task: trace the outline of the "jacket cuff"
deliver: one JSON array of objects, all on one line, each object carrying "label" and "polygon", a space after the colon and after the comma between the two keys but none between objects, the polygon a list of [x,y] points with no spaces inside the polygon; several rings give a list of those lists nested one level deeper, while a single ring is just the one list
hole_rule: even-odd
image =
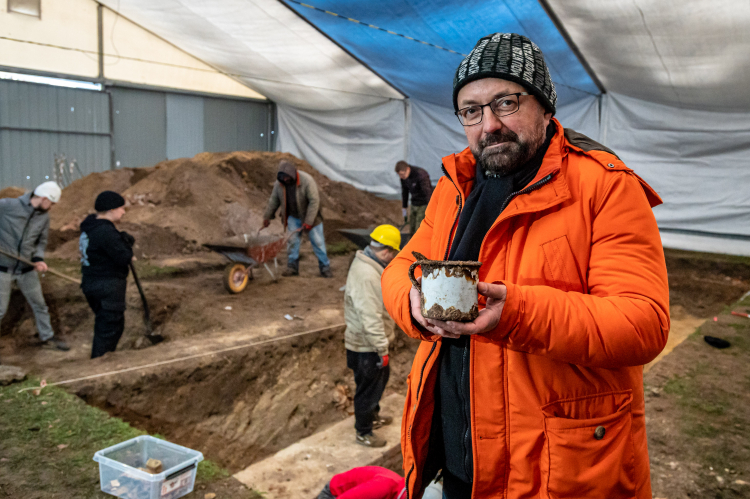
[{"label": "jacket cuff", "polygon": [[377,350],[377,354],[381,357],[388,355],[389,351],[387,346],[385,349],[379,349]]},{"label": "jacket cuff", "polygon": [[524,307],[523,297],[518,285],[504,281],[496,281],[492,284],[501,284],[505,285],[507,290],[506,299],[498,326],[495,329],[491,334],[497,339],[502,339],[506,338],[518,330],[522,318]]},{"label": "jacket cuff", "polygon": [[36,257],[32,257],[30,261],[34,263],[41,262],[45,261],[44,260],[42,257],[38,257],[38,256]]}]

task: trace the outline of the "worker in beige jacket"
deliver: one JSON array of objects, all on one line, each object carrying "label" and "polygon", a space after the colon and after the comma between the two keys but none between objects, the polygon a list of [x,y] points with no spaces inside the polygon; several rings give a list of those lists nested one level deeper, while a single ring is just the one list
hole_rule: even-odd
[{"label": "worker in beige jacket", "polygon": [[345,344],[347,352],[347,366],[353,370],[356,387],[354,399],[356,442],[369,447],[383,447],[387,442],[373,433],[373,429],[392,423],[393,417],[380,415],[379,402],[389,378],[389,345],[395,338],[394,323],[384,308],[380,281],[384,268],[400,251],[401,232],[393,225],[381,225],[370,234],[371,242],[364,250],[357,252],[349,270],[345,290]]}]

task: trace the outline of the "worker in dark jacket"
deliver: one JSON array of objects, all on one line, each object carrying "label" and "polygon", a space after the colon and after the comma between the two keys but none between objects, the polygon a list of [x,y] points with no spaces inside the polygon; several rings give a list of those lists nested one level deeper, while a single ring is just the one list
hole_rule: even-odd
[{"label": "worker in dark jacket", "polygon": [[327,252],[324,235],[323,219],[321,213],[321,199],[317,185],[312,175],[298,170],[289,160],[281,160],[273,190],[264,213],[263,228],[268,227],[279,208],[284,227],[288,231],[287,252],[287,269],[282,272],[283,276],[299,276],[299,253],[301,237],[299,233],[307,233],[314,253],[318,260],[321,277],[329,278],[333,277]]},{"label": "worker in dark jacket", "polygon": [[105,191],[99,194],[95,202],[96,214],[89,215],[80,225],[81,233],[79,244],[82,267],[82,290],[95,315],[94,335],[91,358],[95,358],[115,350],[124,330],[124,313],[126,306],[126,281],[129,271],[129,265],[133,258],[133,250],[134,238],[125,232],[118,231],[115,225],[125,213],[125,199],[114,191]]},{"label": "worker in dark jacket", "polygon": [[[404,161],[399,161],[396,165],[395,170],[401,179],[402,195],[402,213],[406,222],[408,219],[411,235],[416,232],[425,216],[425,212],[433,190],[429,174],[422,168],[410,165]],[[409,197],[411,194],[411,209],[407,210],[409,206]]]}]

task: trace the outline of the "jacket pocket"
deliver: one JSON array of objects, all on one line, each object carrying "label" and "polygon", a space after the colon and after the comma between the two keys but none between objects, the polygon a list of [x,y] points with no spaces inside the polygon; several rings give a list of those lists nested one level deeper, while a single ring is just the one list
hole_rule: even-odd
[{"label": "jacket pocket", "polygon": [[632,416],[631,411],[632,389],[558,401],[543,406],[545,442],[542,470],[547,472],[546,480],[548,497],[552,499],[585,498],[622,499],[635,497],[634,464],[634,448],[631,434]]},{"label": "jacket pocket", "polygon": [[572,291],[586,293],[587,287],[581,274],[570,245],[567,236],[564,235],[540,245],[545,256],[544,271],[545,277],[550,286],[567,292]]}]

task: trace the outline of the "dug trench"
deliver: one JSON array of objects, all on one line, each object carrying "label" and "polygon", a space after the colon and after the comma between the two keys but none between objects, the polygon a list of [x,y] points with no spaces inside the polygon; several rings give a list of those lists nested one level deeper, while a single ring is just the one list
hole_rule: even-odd
[{"label": "dug trench", "polygon": [[[343,326],[280,341],[197,362],[193,360],[172,365],[162,370],[130,373],[110,380],[78,386],[75,391],[85,401],[150,433],[162,435],[168,440],[200,451],[232,472],[236,472],[261,459],[353,414],[351,397],[355,389],[351,373],[346,366],[343,343]],[[418,342],[401,334],[390,352],[390,380],[384,396],[394,392],[405,393],[405,383]],[[400,470],[400,461],[393,466]]]}]

